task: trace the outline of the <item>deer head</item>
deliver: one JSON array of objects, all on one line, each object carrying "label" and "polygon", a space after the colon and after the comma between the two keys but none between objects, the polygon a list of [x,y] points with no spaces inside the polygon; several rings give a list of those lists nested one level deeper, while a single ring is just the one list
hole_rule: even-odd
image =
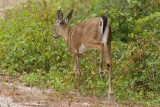
[{"label": "deer head", "polygon": [[66,18],[63,19],[63,12],[62,14],[61,10],[58,10],[56,14],[56,23],[54,25],[54,32],[55,32],[53,36],[55,39],[56,39],[64,34],[64,29],[67,25],[72,16],[73,12],[73,9],[72,9],[69,14],[68,14]]}]

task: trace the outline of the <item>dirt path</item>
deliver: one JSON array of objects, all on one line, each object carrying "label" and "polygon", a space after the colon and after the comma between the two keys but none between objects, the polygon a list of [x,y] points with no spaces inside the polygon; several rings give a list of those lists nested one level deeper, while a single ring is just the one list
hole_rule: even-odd
[{"label": "dirt path", "polygon": [[97,98],[93,97],[89,97],[81,96],[74,92],[59,92],[52,89],[41,90],[37,88],[33,87],[28,87],[19,82],[19,78],[12,78],[8,76],[0,76],[0,107],[125,107],[115,102],[114,103],[107,100],[101,100]]}]

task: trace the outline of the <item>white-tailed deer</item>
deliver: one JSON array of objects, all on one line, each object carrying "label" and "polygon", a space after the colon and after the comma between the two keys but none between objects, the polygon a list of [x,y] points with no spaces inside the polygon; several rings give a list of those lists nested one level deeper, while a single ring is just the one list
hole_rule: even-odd
[{"label": "white-tailed deer", "polygon": [[112,93],[112,83],[111,76],[112,64],[110,55],[111,47],[111,28],[108,22],[108,18],[105,16],[101,16],[103,17],[89,19],[82,22],[77,25],[74,26],[69,28],[67,25],[67,24],[71,18],[72,14],[73,14],[73,10],[69,13],[67,17],[63,19],[63,15],[61,11],[62,10],[58,10],[56,16],[56,22],[54,25],[54,29],[55,35],[54,33],[54,38],[59,38],[57,37],[63,36],[64,38],[67,42],[68,47],[70,50],[73,56],[74,62],[74,70],[77,71],[78,77],[78,86],[80,86],[80,80],[81,74],[79,64],[79,54],[82,54],[92,49],[99,49],[100,51],[100,71],[99,71],[101,76],[104,77],[103,64],[103,59],[104,55],[106,57],[106,61],[108,68],[108,73],[109,91],[109,98],[111,97]]}]

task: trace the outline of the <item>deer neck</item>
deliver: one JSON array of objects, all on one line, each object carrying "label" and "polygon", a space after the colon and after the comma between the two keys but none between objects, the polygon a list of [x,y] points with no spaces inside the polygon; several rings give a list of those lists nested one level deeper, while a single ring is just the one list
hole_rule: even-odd
[{"label": "deer neck", "polygon": [[63,29],[62,32],[63,30],[62,35],[63,36],[67,43],[67,45],[70,51],[72,51],[72,48],[71,50],[72,46],[71,43],[72,45],[71,41],[71,37],[70,32],[71,34],[71,28],[70,28],[65,25],[64,27],[63,25]]},{"label": "deer neck", "polygon": [[67,42],[68,40],[69,29],[70,28],[66,26],[68,25],[64,25],[62,29],[62,35]]}]

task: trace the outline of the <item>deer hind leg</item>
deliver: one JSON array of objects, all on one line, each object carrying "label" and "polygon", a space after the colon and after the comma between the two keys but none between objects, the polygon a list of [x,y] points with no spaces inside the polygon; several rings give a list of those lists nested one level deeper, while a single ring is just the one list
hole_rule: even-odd
[{"label": "deer hind leg", "polygon": [[101,41],[95,40],[92,41],[87,43],[85,43],[85,45],[86,47],[91,48],[96,48],[100,50],[100,71],[99,72],[101,77],[104,79],[105,76],[103,68],[103,63],[104,49],[104,45]]},{"label": "deer hind leg", "polygon": [[100,76],[104,79],[105,78],[105,74],[103,68],[103,63],[104,51],[104,44],[101,44],[100,55],[100,72],[99,70]]},{"label": "deer hind leg", "polygon": [[110,46],[107,46],[106,50],[105,51],[106,57],[106,61],[108,69],[108,79],[109,89],[108,96],[110,100],[111,98],[113,93],[112,92],[112,64],[110,54]]}]

